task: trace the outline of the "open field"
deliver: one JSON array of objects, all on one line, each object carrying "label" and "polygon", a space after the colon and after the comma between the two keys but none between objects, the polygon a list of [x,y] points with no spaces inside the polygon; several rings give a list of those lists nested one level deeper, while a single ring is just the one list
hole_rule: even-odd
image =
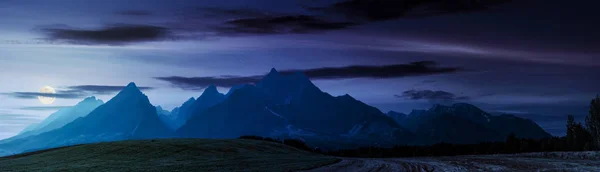
[{"label": "open field", "polygon": [[400,158],[379,159],[359,158],[344,158],[341,162],[308,171],[315,172],[333,172],[338,171],[342,172],[349,171],[379,171],[383,172],[388,171],[424,171],[447,172],[480,171],[578,171],[588,171],[592,172],[596,171],[600,171],[600,152],[552,152],[548,153],[532,153],[508,155],[459,156],[447,157]]},{"label": "open field", "polygon": [[305,152],[282,144],[253,140],[237,139],[224,139],[220,140],[208,139],[166,139],[160,140],[126,141],[73,146],[0,158],[0,171],[113,171],[294,171],[322,166],[338,162],[337,158]]},{"label": "open field", "polygon": [[306,152],[281,144],[256,140],[236,139],[165,139],[160,140],[126,141],[73,146],[29,153],[0,158],[0,171],[127,171],[298,171],[307,170],[312,172],[347,171],[415,171],[454,172],[471,171],[600,171],[600,152],[560,152],[538,153],[441,157],[395,158],[337,158]]}]

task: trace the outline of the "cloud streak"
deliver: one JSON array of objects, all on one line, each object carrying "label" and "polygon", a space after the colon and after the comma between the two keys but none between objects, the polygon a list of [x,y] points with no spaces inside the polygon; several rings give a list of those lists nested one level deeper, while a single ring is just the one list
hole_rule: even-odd
[{"label": "cloud streak", "polygon": [[41,120],[40,117],[31,115],[18,114],[6,113],[0,113],[0,121],[5,121],[9,122],[13,124],[18,124],[29,123],[39,121]]},{"label": "cloud streak", "polygon": [[171,76],[168,77],[155,77],[155,79],[168,82],[172,85],[180,88],[186,90],[200,90],[211,85],[222,87],[231,87],[236,85],[245,84],[249,84],[258,82],[263,76],[231,76],[209,77],[191,77]]},{"label": "cloud streak", "polygon": [[287,70],[280,72],[286,74],[290,74],[299,72],[303,73],[312,79],[338,79],[361,78],[395,78],[411,76],[429,75],[447,73],[453,73],[464,70],[462,68],[450,67],[438,67],[436,62],[430,61],[421,61],[417,62],[413,62],[408,64],[398,64],[378,66],[364,66],[360,65],[341,67],[329,67],[299,70]]},{"label": "cloud streak", "polygon": [[149,11],[139,10],[127,10],[125,11],[121,11],[116,14],[126,16],[138,17],[151,16],[153,15],[153,13]]},{"label": "cloud streak", "polygon": [[510,0],[467,1],[463,0],[349,0],[336,3],[323,7],[308,7],[310,12],[288,13],[278,13],[244,8],[235,9],[203,7],[190,9],[179,9],[166,14],[140,10],[132,10],[118,11],[116,15],[126,17],[144,17],[144,20],[150,21],[157,20],[151,25],[127,24],[115,24],[93,29],[87,29],[67,27],[45,26],[35,29],[44,35],[43,39],[55,43],[61,43],[91,45],[107,45],[118,46],[151,41],[180,40],[195,40],[218,37],[290,34],[303,34],[346,29],[347,28],[379,21],[390,20],[406,17],[437,15],[483,10]]},{"label": "cloud streak", "polygon": [[[283,70],[279,72],[282,74],[286,74],[303,73],[312,80],[350,79],[355,78],[369,78],[373,79],[396,78],[412,76],[431,75],[437,74],[452,73],[463,71],[465,69],[454,67],[438,67],[436,62],[428,61],[420,61],[406,64],[400,64],[377,66],[363,66],[359,65],[340,67],[328,67],[297,70]],[[183,77],[179,76],[155,77],[155,79],[168,82],[174,86],[187,90],[199,90],[211,85],[222,87],[230,87],[242,84],[252,84],[260,81],[264,75],[256,75],[252,76],[221,76],[215,77],[211,76],[207,77]]]},{"label": "cloud streak", "polygon": [[[322,14],[280,14],[260,11],[249,9],[233,9],[203,8],[183,14],[187,20],[181,21],[177,25],[187,27],[200,27],[199,31],[216,33],[216,36],[272,35],[275,34],[302,34],[345,29],[354,26],[380,21],[397,19],[405,17],[428,16],[483,10],[511,0],[466,1],[462,0],[374,0],[349,0],[332,4],[325,7],[307,7],[308,11],[319,12]],[[227,20],[218,22],[215,26],[198,25],[198,22],[205,22],[209,18],[227,18]],[[188,19],[200,16],[204,20],[190,20]]]},{"label": "cloud streak", "polygon": [[456,94],[445,91],[437,90],[406,90],[408,91],[404,91],[401,95],[394,95],[395,97],[400,98],[412,100],[426,100],[432,102],[446,102],[450,103],[451,102],[465,100],[469,100],[470,98],[471,97],[463,96],[457,96]]},{"label": "cloud streak", "polygon": [[312,16],[304,15],[286,15],[288,16],[265,17],[245,18],[228,21],[218,26],[213,27],[211,28],[220,35],[230,36],[245,35],[255,35],[278,34],[299,34],[342,29],[356,25],[355,23],[347,22],[335,22],[329,21]]},{"label": "cloud streak", "polygon": [[28,106],[24,107],[21,107],[17,109],[23,110],[40,111],[47,111],[58,110],[60,109],[72,107],[73,106]]},{"label": "cloud streak", "polygon": [[[77,85],[75,86],[69,86],[64,89],[60,89],[55,92],[57,93],[51,93],[29,92],[20,92],[0,93],[0,94],[9,96],[20,99],[36,99],[40,96],[45,97],[51,97],[63,99],[79,99],[87,97],[91,95],[109,95],[118,92],[126,86],[120,86],[98,85]],[[152,87],[138,87],[141,91],[155,89]]]},{"label": "cloud streak", "polygon": [[30,92],[13,92],[11,93],[3,93],[4,95],[8,95],[14,97],[14,98],[25,99],[36,99],[41,96],[42,97],[51,97],[65,99],[78,99],[86,96],[79,93],[68,92],[64,93],[59,92],[55,93],[50,93]]},{"label": "cloud streak", "polygon": [[96,29],[84,29],[72,28],[63,26],[59,27],[54,26],[44,27],[39,27],[38,30],[45,36],[43,39],[56,42],[65,42],[75,44],[85,44],[118,45],[122,45],[137,42],[155,41],[171,39],[176,39],[167,28],[158,26],[144,25],[131,25],[121,24],[119,25],[114,25]]},{"label": "cloud streak", "polygon": [[[88,92],[93,95],[107,95],[112,94],[118,92],[124,88],[126,87],[124,86],[118,86],[98,85],[78,85],[76,86],[71,86],[67,87],[69,91],[80,92]],[[155,89],[152,87],[138,87],[141,91]]]}]

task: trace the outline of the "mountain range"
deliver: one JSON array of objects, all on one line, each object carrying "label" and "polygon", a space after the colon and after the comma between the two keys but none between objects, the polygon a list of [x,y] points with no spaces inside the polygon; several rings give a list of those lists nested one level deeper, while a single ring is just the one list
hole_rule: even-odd
[{"label": "mountain range", "polygon": [[198,98],[190,98],[178,108],[168,111],[159,106],[154,107],[134,83],[130,83],[114,97],[105,103],[92,97],[86,99],[69,109],[59,110],[39,125],[31,127],[17,136],[0,142],[0,152],[9,153],[29,151],[78,144],[122,140],[183,137],[188,138],[234,138],[245,135],[253,135],[277,138],[291,138],[303,140],[312,146],[324,149],[350,148],[360,146],[390,146],[402,144],[429,144],[441,142],[454,143],[474,143],[490,141],[502,141],[511,133],[524,138],[542,138],[551,136],[532,121],[510,115],[494,116],[470,104],[460,103],[450,106],[436,105],[427,110],[413,110],[409,115],[391,111],[387,114],[348,95],[333,96],[320,90],[303,73],[283,74],[273,69],[257,83],[233,86],[227,94],[219,93],[215,86],[208,86]]},{"label": "mountain range", "polygon": [[488,113],[471,104],[461,103],[457,103],[450,106],[439,105],[435,105],[428,110],[414,110],[408,115],[395,112],[388,112],[388,116],[393,117],[400,125],[405,127],[421,137],[414,142],[417,144],[429,144],[442,142],[449,143],[461,143],[463,144],[485,142],[502,141],[506,139],[509,134],[513,133],[520,138],[530,138],[537,139],[551,137],[551,135],[545,131],[534,122],[527,119],[517,117],[513,115],[503,115],[495,116]]},{"label": "mountain range", "polygon": [[121,140],[138,139],[163,138],[170,137],[172,132],[159,118],[155,107],[151,105],[146,95],[144,95],[134,83],[130,83],[114,97],[104,104],[99,106],[87,114],[81,112],[80,117],[61,127],[47,132],[22,138],[15,139],[8,142],[0,143],[0,150],[10,150],[10,152],[19,152],[28,151],[80,144]]}]

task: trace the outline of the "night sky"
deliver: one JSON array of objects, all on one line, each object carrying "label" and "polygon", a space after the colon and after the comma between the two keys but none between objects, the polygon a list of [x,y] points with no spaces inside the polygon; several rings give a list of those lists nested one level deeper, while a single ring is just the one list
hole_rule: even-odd
[{"label": "night sky", "polygon": [[[318,87],[333,95],[348,94],[385,112],[391,110],[408,113],[413,109],[425,109],[436,103],[444,104],[467,102],[493,113],[508,113],[534,120],[553,135],[565,135],[566,114],[572,114],[581,121],[587,113],[589,101],[600,92],[600,24],[597,17],[598,1],[523,0],[508,2],[496,0],[470,4],[468,0],[442,1],[431,0],[424,3],[383,0],[288,0],[257,0],[253,1],[231,0],[210,1],[166,0],[0,0],[0,139],[15,135],[27,125],[38,122],[59,108],[73,105],[88,96],[95,95],[106,102],[128,82],[136,82],[150,98],[151,103],[170,109],[180,105],[190,97],[197,97],[208,84],[216,84],[221,92],[225,92],[233,85],[254,82],[274,68],[283,73],[305,72]],[[40,88],[47,85],[57,89],[56,100],[52,105],[43,105],[37,98]]]}]

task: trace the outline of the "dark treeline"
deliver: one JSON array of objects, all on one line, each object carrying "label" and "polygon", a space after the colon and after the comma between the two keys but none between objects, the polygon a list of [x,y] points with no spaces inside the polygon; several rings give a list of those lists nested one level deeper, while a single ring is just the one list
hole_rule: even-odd
[{"label": "dark treeline", "polygon": [[[577,123],[572,115],[568,116],[566,124],[567,132],[567,136],[541,139],[531,139],[517,138],[514,134],[510,134],[504,142],[492,142],[473,144],[454,144],[442,143],[424,146],[405,145],[388,148],[376,147],[365,147],[354,149],[345,149],[329,151],[324,153],[328,155],[347,157],[371,157],[375,158],[394,157],[436,156],[472,155],[493,154],[510,154],[515,153],[538,152],[571,151],[576,151],[599,150],[600,146],[600,97],[597,97],[591,101],[589,113],[585,120],[585,124]],[[302,141],[293,139],[280,141],[274,139],[255,136],[244,136],[240,138],[248,139],[262,140],[281,143],[304,150],[320,153],[322,152],[318,150],[313,150]]]}]

